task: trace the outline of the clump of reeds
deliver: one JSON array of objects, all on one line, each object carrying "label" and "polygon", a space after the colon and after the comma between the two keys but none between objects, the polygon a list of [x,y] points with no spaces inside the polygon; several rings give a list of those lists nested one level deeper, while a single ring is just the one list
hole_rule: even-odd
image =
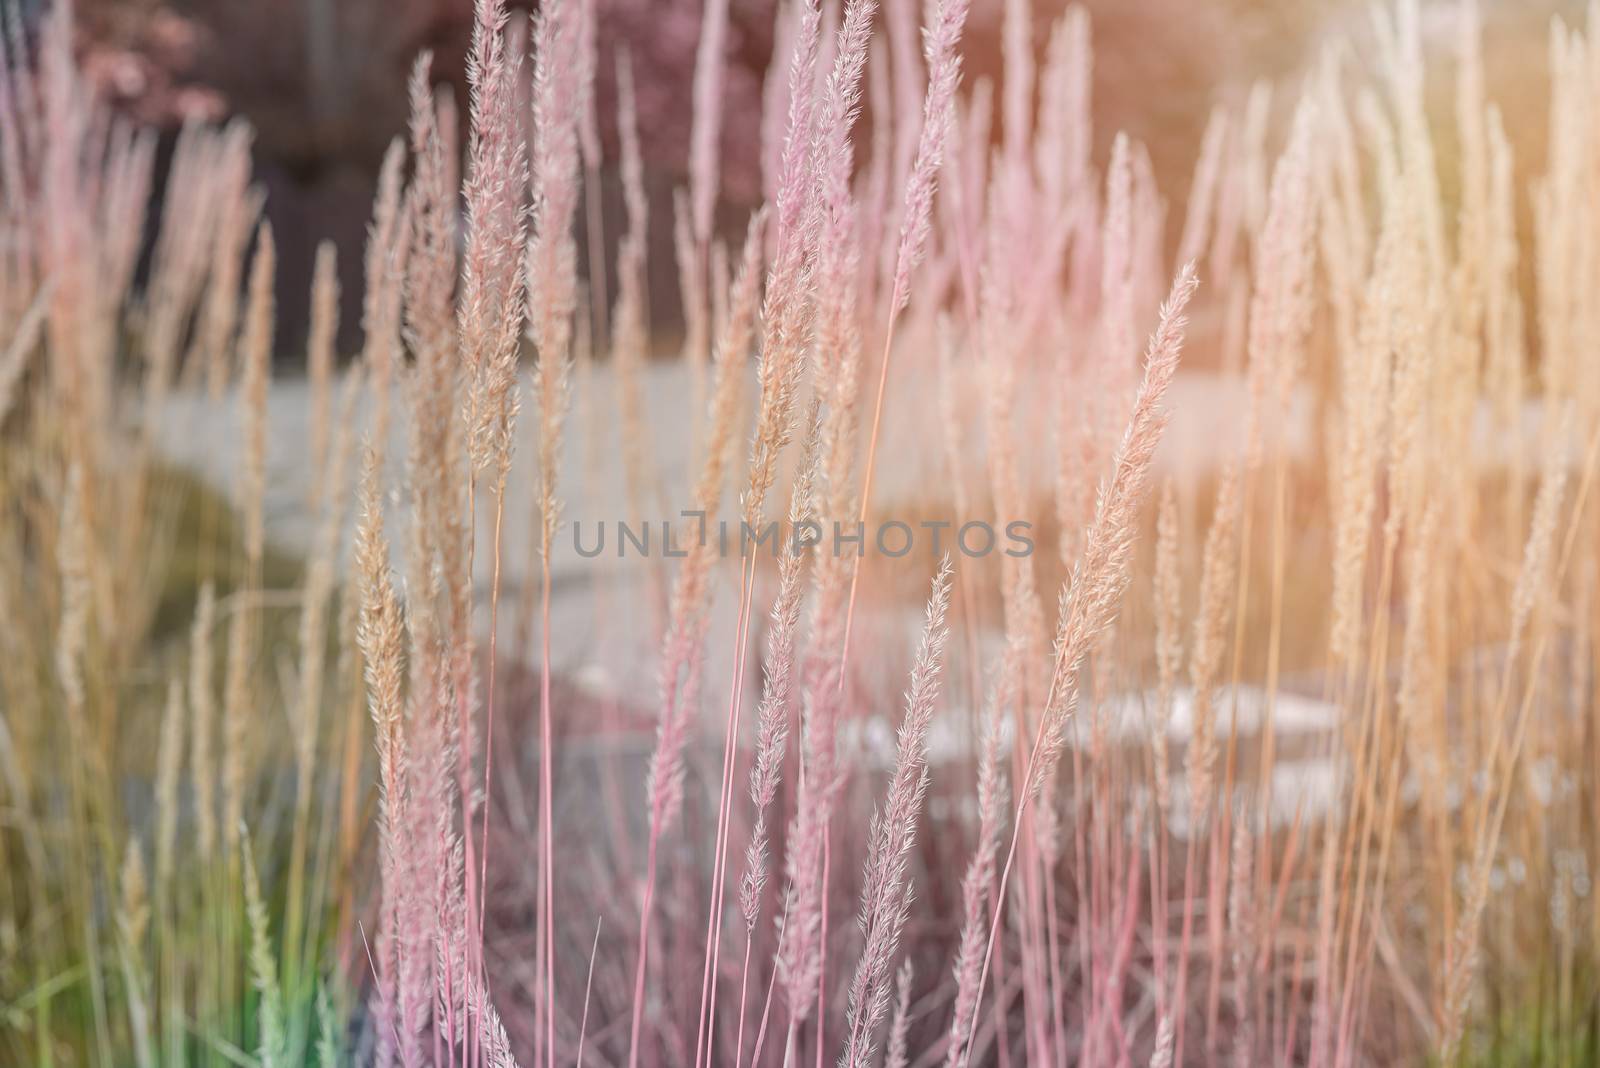
[{"label": "clump of reeds", "polygon": [[[1591,1055],[1593,774],[1600,378],[1584,355],[1600,261],[1593,29],[1551,28],[1548,160],[1514,159],[1518,121],[1491,100],[1485,25],[1471,0],[1453,9],[1441,63],[1416,0],[1378,12],[1361,35],[1371,69],[1334,46],[1307,77],[1213,109],[1172,241],[1152,151],[1092,127],[1090,18],[1074,8],[1042,35],[1029,0],[1004,4],[1000,80],[962,81],[966,1],[854,0],[778,4],[760,147],[766,200],[724,234],[722,164],[732,44],[744,9],[709,0],[702,14],[675,244],[691,410],[685,419],[648,392],[651,200],[632,59],[615,56],[617,160],[606,159],[608,22],[593,0],[551,0],[529,24],[495,0],[475,3],[463,126],[423,55],[406,83],[409,126],[383,157],[365,252],[361,351],[339,370],[337,255],[322,245],[311,270],[305,492],[284,498],[273,392],[278,262],[243,123],[185,126],[172,153],[158,230],[147,233],[155,144],[97,100],[74,55],[70,11],[0,6],[0,758],[0,998],[4,1063],[497,1065],[632,1064],[1122,1064],[1475,1062],[1488,1038],[1564,1065]],[[677,524],[631,600],[610,560],[564,572],[563,497],[594,499],[560,464],[571,422],[620,456],[620,495],[639,516],[680,488],[703,533]],[[236,409],[232,494],[209,493],[159,460],[192,396]],[[593,663],[646,636],[654,693],[600,692],[559,650],[594,597]],[[1159,446],[1203,375],[1234,405],[1239,437],[1175,462]],[[902,512],[950,520],[939,555],[879,553],[873,526]],[[976,519],[1033,532],[1047,553],[976,553],[947,539]],[[610,282],[601,172],[616,164],[627,212]],[[304,566],[286,566],[277,517],[305,508]],[[498,600],[512,577],[524,583],[514,643],[501,634]],[[667,433],[686,440],[688,486],[671,485]],[[936,456],[938,477],[897,480],[911,451]],[[1447,118],[1428,107],[1435,72],[1450,74]],[[771,558],[746,544],[782,512]],[[535,505],[527,526],[506,510],[522,484]]]}]

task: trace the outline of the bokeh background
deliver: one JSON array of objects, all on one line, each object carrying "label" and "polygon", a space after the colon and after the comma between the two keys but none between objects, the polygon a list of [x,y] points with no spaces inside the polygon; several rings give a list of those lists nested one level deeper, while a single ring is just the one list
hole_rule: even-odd
[{"label": "bokeh background", "polygon": [[[406,72],[418,51],[434,52],[434,78],[461,97],[471,0],[192,0],[77,0],[84,67],[118,109],[164,131],[168,150],[184,117],[246,117],[256,131],[255,160],[279,246],[280,357],[292,363],[303,350],[310,274],[316,243],[326,237],[339,245],[344,307],[342,349],[358,346],[362,250],[379,164],[388,141],[404,128]],[[1212,104],[1240,101],[1258,81],[1284,86],[1313,63],[1329,40],[1363,37],[1369,12],[1362,0],[1087,0],[1095,41],[1094,106],[1099,158],[1120,129],[1147,147],[1168,206],[1169,240],[1175,241],[1190,171]],[[651,321],[660,352],[674,352],[682,315],[672,254],[672,190],[687,181],[691,86],[701,0],[599,0],[601,61],[597,90],[607,160],[616,160],[614,50],[626,47],[637,72],[641,137],[651,204]],[[773,49],[776,0],[735,0],[731,7],[727,101],[722,130],[722,230],[735,238],[760,195],[760,89]],[[1577,0],[1488,0],[1483,4],[1489,93],[1506,112],[1519,163],[1544,160],[1545,41],[1552,16],[1581,16]],[[1000,79],[1001,0],[975,2],[964,47],[966,79]],[[611,168],[601,176],[609,263],[623,226],[620,178]],[[1449,50],[1453,4],[1423,5],[1432,48]],[[1037,46],[1066,0],[1039,0],[1034,5]],[[1447,161],[1453,123],[1441,121],[1436,128]],[[1449,85],[1434,86],[1442,119],[1448,118]],[[872,137],[870,107],[856,136]],[[509,5],[524,14],[536,3]]]}]

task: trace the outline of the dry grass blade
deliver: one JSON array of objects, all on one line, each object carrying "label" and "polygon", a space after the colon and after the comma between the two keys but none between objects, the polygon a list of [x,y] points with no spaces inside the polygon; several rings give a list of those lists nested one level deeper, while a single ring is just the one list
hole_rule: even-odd
[{"label": "dry grass blade", "polygon": [[847,1043],[840,1063],[847,1066],[870,1063],[875,1057],[877,1032],[888,1009],[890,973],[912,902],[908,862],[928,784],[928,733],[938,697],[948,630],[945,619],[949,604],[951,565],[946,557],[935,578],[906,697],[906,710],[898,734],[895,768],[882,809],[873,816],[859,917],[866,941],[848,992]]}]

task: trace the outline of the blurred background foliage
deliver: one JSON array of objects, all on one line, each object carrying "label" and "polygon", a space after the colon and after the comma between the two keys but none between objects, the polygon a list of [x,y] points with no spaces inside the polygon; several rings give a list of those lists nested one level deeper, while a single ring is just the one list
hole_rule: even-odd
[{"label": "blurred background foliage", "polygon": [[[340,246],[346,352],[359,341],[361,250],[378,167],[388,141],[404,128],[404,78],[416,53],[432,50],[435,81],[462,99],[472,0],[77,0],[84,67],[119,109],[165,131],[167,148],[185,116],[245,116],[256,131],[255,160],[279,243],[280,351],[302,352],[315,241],[328,235]],[[1183,217],[1183,191],[1213,102],[1238,102],[1257,81],[1290,82],[1322,53],[1326,40],[1364,36],[1368,5],[1360,0],[1087,0],[1096,39],[1095,122],[1101,157],[1118,129],[1147,146],[1172,219]],[[702,0],[600,0],[600,39],[627,49],[638,75],[640,124],[651,205],[651,314],[657,337],[668,343],[678,333],[680,307],[672,259],[672,189],[686,181],[692,75]],[[1544,123],[1518,118],[1540,114],[1549,89],[1543,72],[1550,17],[1581,15],[1580,0],[1483,0],[1490,93],[1506,110],[1519,168],[1543,167]],[[734,0],[731,9],[727,106],[723,122],[723,212],[726,231],[735,235],[760,193],[760,74],[771,58],[776,0]],[[976,0],[969,27],[964,76],[999,81],[1002,0]],[[605,56],[596,82],[607,160],[616,157],[614,56]],[[623,229],[621,182],[612,168],[603,175],[605,229],[611,245]],[[1424,4],[1434,48],[1449,49],[1453,3]],[[1439,64],[1436,134],[1447,143],[1453,132],[1447,67]],[[1036,47],[1067,1],[1034,0]],[[510,6],[524,17],[537,7],[536,0],[514,0]],[[870,107],[857,135],[872,138]],[[1358,46],[1347,58],[1359,66],[1368,62]]]}]

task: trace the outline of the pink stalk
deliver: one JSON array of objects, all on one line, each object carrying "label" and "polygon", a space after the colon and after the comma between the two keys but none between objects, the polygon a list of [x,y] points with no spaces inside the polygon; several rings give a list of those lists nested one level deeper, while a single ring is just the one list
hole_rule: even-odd
[{"label": "pink stalk", "polygon": [[822,828],[823,842],[822,872],[819,886],[821,917],[817,951],[817,1010],[816,1068],[821,1068],[825,1046],[826,1008],[826,958],[828,939],[829,900],[827,896],[827,888],[830,882],[831,856],[831,838],[829,826],[825,820]]},{"label": "pink stalk", "polygon": [[722,893],[725,873],[729,816],[731,810],[733,771],[745,673],[743,669],[748,649],[750,610],[755,575],[753,560],[744,560],[741,569],[741,594],[735,641],[737,669],[728,706],[722,774],[722,784],[718,805],[718,818],[712,879],[713,891],[710,902],[706,936],[695,1063],[699,1065],[708,1035],[714,1023],[715,1005],[714,995],[716,962],[720,952]]},{"label": "pink stalk", "polygon": [[[468,58],[468,81],[472,92],[471,141],[464,194],[467,240],[458,301],[458,346],[467,364],[469,397],[467,427],[469,454],[467,555],[465,581],[470,581],[475,541],[475,500],[478,471],[509,446],[509,418],[514,417],[513,379],[523,310],[518,287],[524,234],[520,210],[527,163],[514,96],[521,58],[507,51],[505,39],[506,12],[500,0],[477,0],[472,42]],[[455,635],[453,678],[458,706],[459,734],[458,777],[463,806],[463,840],[466,851],[466,924],[475,934],[466,941],[470,972],[482,968],[482,925],[475,921],[483,901],[477,892],[471,828],[472,773],[471,768],[471,636],[465,632]]]},{"label": "pink stalk", "polygon": [[921,57],[918,48],[917,6],[913,0],[886,0],[885,9],[893,71],[893,171],[891,177],[896,186],[903,187],[909,176],[920,135],[920,111],[925,88]]},{"label": "pink stalk", "polygon": [[[931,224],[931,210],[952,118],[961,62],[958,49],[969,6],[968,0],[938,0],[925,31],[925,53],[930,79],[924,100],[923,123],[914,164],[906,188],[889,312],[859,504],[858,522],[865,523],[868,510],[892,348],[898,317],[909,301],[911,276],[925,255]],[[841,656],[847,667],[860,567],[859,555],[853,565]],[[841,670],[839,677],[841,688],[847,672]]]},{"label": "pink stalk", "polygon": [[361,487],[362,509],[355,542],[355,563],[361,599],[357,638],[363,655],[365,680],[379,760],[380,857],[381,883],[378,961],[374,999],[378,1021],[378,1063],[391,1063],[397,1048],[405,1046],[398,1035],[398,912],[408,888],[400,878],[401,843],[396,838],[405,824],[404,770],[406,765],[402,694],[404,613],[392,579],[374,455],[370,449],[366,453]]},{"label": "pink stalk", "polygon": [[896,764],[882,811],[872,818],[860,920],[866,941],[848,992],[846,1050],[841,1062],[847,1068],[855,1068],[874,1059],[876,1034],[888,1011],[891,977],[900,937],[910,910],[909,859],[928,782],[927,737],[939,691],[945,641],[949,635],[945,620],[949,602],[951,567],[947,556],[934,580],[921,641],[912,670],[904,718],[899,729]]},{"label": "pink stalk", "polygon": [[582,47],[585,14],[570,4],[540,10],[537,24],[533,96],[534,130],[532,161],[534,227],[526,253],[526,288],[529,319],[538,360],[535,374],[539,429],[538,469],[541,595],[540,754],[540,869],[542,886],[538,909],[542,942],[536,955],[543,967],[545,1063],[553,1067],[555,1059],[553,753],[550,647],[551,557],[560,510],[555,493],[562,433],[569,402],[569,374],[572,357],[572,316],[578,300],[572,230],[579,188],[578,120],[584,85]]},{"label": "pink stalk", "polygon": [[608,315],[610,309],[606,274],[606,245],[603,221],[600,173],[603,156],[598,124],[595,84],[598,62],[598,0],[579,0],[579,21],[577,47],[577,126],[582,160],[588,256],[587,280],[591,290],[592,327],[595,351],[604,351],[608,346]]},{"label": "pink stalk", "polygon": [[1201,828],[1211,805],[1217,749],[1213,692],[1220,667],[1230,602],[1236,595],[1237,528],[1240,514],[1236,464],[1230,462],[1224,471],[1206,544],[1190,667],[1194,706],[1192,736],[1186,760],[1189,795],[1189,836],[1186,847],[1183,905],[1184,912],[1174,1001],[1176,1062],[1182,1063],[1185,1036],[1188,960],[1193,930],[1193,907]]},{"label": "pink stalk", "polygon": [[[802,344],[809,331],[809,252],[813,242],[811,180],[812,83],[817,59],[817,40],[820,11],[816,0],[808,0],[800,14],[790,73],[789,131],[784,148],[774,207],[775,246],[762,312],[763,328],[759,381],[762,394],[753,435],[750,483],[745,502],[746,519],[758,526],[766,494],[775,476],[775,459],[788,438],[790,415],[804,365]],[[629,1068],[637,1066],[651,907],[655,872],[655,855],[666,802],[676,798],[670,789],[652,804],[652,827],[648,854],[644,909],[641,916],[630,1037]],[[660,780],[668,787],[681,771]]]},{"label": "pink stalk", "polygon": [[[543,878],[542,910],[545,918],[543,951],[546,1006],[545,1010],[547,1063],[553,1067],[555,1059],[554,1040],[554,940],[552,788],[553,770],[553,745],[550,719],[551,699],[549,662],[550,654],[550,568],[548,551],[541,562],[541,647],[540,716],[541,762],[540,836],[542,847],[541,870]],[[487,820],[488,803],[486,798],[484,815]]]},{"label": "pink stalk", "polygon": [[[1161,404],[1176,370],[1185,327],[1184,310],[1197,285],[1192,265],[1182,269],[1164,306],[1146,355],[1144,377],[1116,457],[1113,475],[1100,493],[1082,553],[1062,594],[1051,688],[1029,752],[1007,857],[1001,873],[999,896],[979,977],[978,995],[980,999],[1001,921],[1010,871],[1014,865],[1024,813],[1030,800],[1036,796],[1065,743],[1064,727],[1075,714],[1079,698],[1079,672],[1092,645],[1115,619],[1128,583],[1138,513],[1146,495],[1151,459],[1168,417]],[[964,1044],[970,1049],[975,1028],[975,1016]]]},{"label": "pink stalk", "polygon": [[[846,11],[816,126],[819,145],[814,165],[817,200],[813,214],[818,232],[816,338],[818,388],[828,403],[827,455],[821,469],[830,491],[818,509],[824,519],[842,516],[849,507],[849,450],[853,441],[855,378],[859,349],[855,296],[859,282],[855,209],[850,190],[853,156],[849,133],[859,109],[860,79],[870,39],[873,4],[853,1]],[[842,699],[834,672],[842,668],[838,606],[844,597],[839,563],[819,560],[811,653],[807,659],[807,685],[812,697],[806,743],[810,761],[801,780],[801,800],[788,847],[789,902],[795,929],[780,962],[791,1007],[789,1047],[814,1004],[824,1004],[825,985],[822,961],[826,951],[826,890],[831,856],[828,829],[832,803],[840,783],[834,755],[834,735]]]},{"label": "pink stalk", "polygon": [[[649,771],[650,832],[652,848],[674,821],[682,802],[683,754],[699,696],[699,678],[706,632],[712,547],[702,529],[674,583],[669,627],[664,639],[660,677],[661,697],[656,746]],[[733,286],[729,312],[718,347],[712,403],[708,415],[707,445],[694,491],[694,503],[703,520],[712,516],[720,503],[724,470],[730,461],[740,364],[752,338],[759,279],[763,213],[759,212],[750,221],[738,276]],[[741,567],[741,604],[747,607],[746,574],[753,583],[753,565]],[[742,612],[737,639],[742,645],[747,619]],[[647,894],[653,892],[654,871],[647,871]]]},{"label": "pink stalk", "polygon": [[702,258],[708,248],[713,228],[713,217],[719,186],[719,152],[726,63],[725,56],[730,0],[705,0],[696,57],[692,95],[693,100],[689,161],[693,233]]},{"label": "pink stalk", "polygon": [[[838,36],[838,45],[816,126],[821,144],[808,168],[814,186],[808,202],[807,236],[824,235],[816,257],[823,261],[821,282],[842,287],[855,277],[849,269],[831,270],[839,253],[849,263],[848,240],[836,246],[826,237],[850,230],[846,215],[851,155],[848,135],[858,110],[860,80],[870,37],[875,0],[850,0]],[[753,566],[741,586],[741,621],[733,695],[724,742],[724,772],[719,810],[716,855],[701,1012],[704,1019],[714,1022],[715,1008],[711,979],[718,973],[721,935],[720,918],[724,893],[732,793],[732,776],[748,650],[747,632],[754,581]],[[803,365],[794,351],[787,367],[768,367],[769,356],[764,352],[762,375],[762,403],[754,438],[749,491],[746,496],[745,521],[757,528],[764,515],[763,503],[774,476],[773,463],[790,435],[789,418]],[[778,264],[800,251],[796,248],[785,249],[780,229]],[[795,326],[779,322],[779,339],[796,334]],[[786,179],[802,173],[787,169],[802,160],[797,156],[785,160]],[[780,226],[791,208],[783,198],[779,204]],[[778,295],[775,276],[768,298]],[[795,314],[788,307],[779,313]]]},{"label": "pink stalk", "polygon": [[[752,1064],[759,1065],[766,1035],[777,977],[777,970],[774,969],[768,980],[762,1015],[759,1024],[753,1048]],[[788,913],[787,908],[780,919],[777,948],[775,952],[781,952],[787,930]],[[735,1068],[739,1068],[742,1063],[742,1048],[736,1052]]]},{"label": "pink stalk", "polygon": [[1088,13],[1082,6],[1073,5],[1058,19],[1051,32],[1038,92],[1040,103],[1035,148],[1036,169],[1041,185],[1039,192],[1046,210],[1071,215],[1079,211],[1089,184],[1089,150],[1093,129],[1091,104],[1092,60]]},{"label": "pink stalk", "polygon": [[1110,964],[1104,1001],[1107,1018],[1114,1030],[1118,1051],[1118,1064],[1127,1064],[1128,1051],[1119,1010],[1135,937],[1140,910],[1138,889],[1142,874],[1142,864],[1139,852],[1133,850],[1127,864],[1127,881],[1122,894],[1122,919]]},{"label": "pink stalk", "polygon": [[953,1017],[944,1064],[948,1068],[962,1068],[965,1047],[962,1040],[979,1007],[977,986],[982,962],[984,909],[992,892],[1003,810],[1008,807],[1006,778],[1001,760],[1000,727],[1008,704],[1016,699],[1019,677],[1021,648],[1015,643],[1009,646],[988,705],[978,772],[979,841],[961,882],[963,919],[955,966],[957,985]]},{"label": "pink stalk", "polygon": [[1020,177],[1023,173],[1030,133],[1033,129],[1032,114],[1034,96],[1035,66],[1032,32],[1033,14],[1031,0],[1004,0],[1002,24],[1002,56],[1005,72],[1003,87],[1003,127],[1004,147],[1008,169]]},{"label": "pink stalk", "polygon": [[817,472],[820,426],[818,403],[814,398],[807,421],[809,428],[792,493],[789,517],[791,535],[784,543],[780,566],[780,590],[772,608],[762,697],[758,712],[758,748],[750,772],[750,794],[755,810],[755,821],[746,847],[745,871],[740,883],[739,900],[746,928],[744,962],[741,971],[736,1057],[742,1052],[745,1017],[745,997],[752,944],[768,874],[768,814],[779,784],[792,711],[796,636],[801,605],[801,580],[804,558],[798,534],[813,513],[813,488]]},{"label": "pink stalk", "polygon": [[692,89],[692,116],[688,157],[689,187],[688,197],[674,201],[679,209],[675,244],[686,326],[684,349],[693,377],[694,407],[698,409],[703,399],[704,375],[711,309],[708,299],[712,286],[710,245],[719,186],[719,151],[729,0],[704,0]]}]

